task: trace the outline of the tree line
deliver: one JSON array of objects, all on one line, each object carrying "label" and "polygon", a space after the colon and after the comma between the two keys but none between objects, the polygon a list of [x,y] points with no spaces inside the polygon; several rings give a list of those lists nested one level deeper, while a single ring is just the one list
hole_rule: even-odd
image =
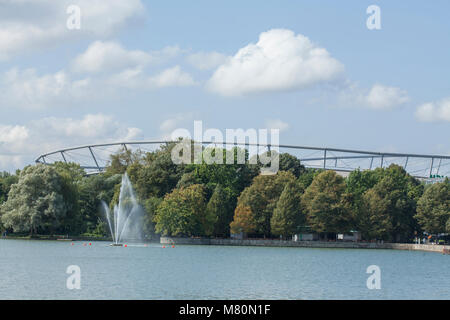
[{"label": "tree line", "polygon": [[111,156],[110,162],[105,171],[97,175],[87,175],[77,164],[58,162],[51,166],[42,164],[30,165],[14,174],[0,173],[0,229],[19,234],[63,234],[91,236],[109,236],[105,219],[99,208],[102,200],[112,206],[118,202],[122,174],[127,173],[146,214],[142,231],[147,235],[229,237],[231,233],[244,233],[251,237],[279,237],[288,238],[297,233],[346,233],[359,230],[364,240],[408,241],[424,232],[432,234],[450,232],[450,183],[448,179],[431,185],[426,185],[408,174],[401,166],[395,165],[370,171],[355,170],[345,178],[335,172],[304,168],[295,156],[284,152],[279,155],[279,171],[274,175],[260,175],[260,164],[250,164],[248,152],[245,164],[196,164],[180,165],[172,163],[171,154],[174,143],[167,143],[155,151],[147,152],[124,150]]}]

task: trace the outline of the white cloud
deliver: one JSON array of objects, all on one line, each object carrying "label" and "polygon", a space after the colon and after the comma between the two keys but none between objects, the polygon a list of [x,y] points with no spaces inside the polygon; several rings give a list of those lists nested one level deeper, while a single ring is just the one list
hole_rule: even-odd
[{"label": "white cloud", "polygon": [[134,127],[127,127],[113,117],[108,115],[100,114],[87,114],[81,119],[49,117],[33,121],[23,126],[15,125],[0,125],[0,166],[4,169],[8,168],[10,169],[19,168],[31,162],[40,154],[60,148],[86,144],[121,141],[136,140],[142,138],[142,130]]},{"label": "white cloud", "polygon": [[132,69],[141,69],[149,64],[157,64],[162,63],[177,56],[182,50],[177,46],[167,46],[160,50],[146,52],[139,50],[128,50],[118,43],[113,41],[95,41],[89,45],[85,52],[77,56],[71,64],[72,71],[82,73],[110,73]]},{"label": "white cloud", "polygon": [[186,125],[190,122],[192,122],[193,117],[193,113],[179,113],[174,115],[173,115],[162,122],[161,121],[160,127],[161,135],[162,139],[167,140],[171,140],[172,138],[172,134],[175,130],[180,128],[184,125]]},{"label": "white cloud", "polygon": [[367,108],[377,110],[386,110],[401,106],[410,100],[406,91],[396,87],[387,86],[380,84],[375,84],[369,89],[364,89],[353,83],[347,83],[339,93],[338,98],[338,103],[344,106],[362,108]]},{"label": "white cloud", "polygon": [[289,128],[289,124],[279,119],[269,119],[267,120],[266,121],[266,125],[267,129],[278,129],[280,132],[283,131],[287,130]]},{"label": "white cloud", "polygon": [[8,143],[12,143],[17,141],[21,141],[28,138],[29,135],[26,127],[17,125],[13,126],[7,125],[0,125],[0,144]]},{"label": "white cloud", "polygon": [[200,52],[189,55],[187,58],[188,63],[201,70],[206,70],[213,69],[217,67],[222,64],[226,63],[229,59],[231,58],[223,54],[214,51],[212,52]]},{"label": "white cloud", "polygon": [[273,29],[266,32],[261,33],[257,44],[250,44],[240,50],[227,62],[219,67],[208,82],[207,86],[211,91],[230,96],[269,91],[280,91],[306,88],[317,84],[335,80],[342,74],[344,67],[340,62],[330,56],[326,49],[316,46],[306,37],[300,34],[296,35],[292,31],[284,29]]},{"label": "white cloud", "polygon": [[17,106],[21,108],[36,109],[43,108],[49,105],[60,103],[85,96],[90,87],[90,79],[86,78],[77,80],[73,80],[65,71],[59,71],[52,74],[38,75],[35,69],[20,70],[13,68],[3,74],[0,78],[0,97],[4,107]]},{"label": "white cloud", "polygon": [[394,107],[405,103],[409,101],[409,96],[408,98],[407,92],[399,88],[394,87],[390,87],[378,84],[375,84],[371,89],[366,97],[368,105],[372,108],[377,109],[389,109]]},{"label": "white cloud", "polygon": [[76,57],[72,65],[72,69],[76,72],[87,72],[91,73],[104,72],[111,72],[115,70],[119,70],[132,67],[143,66],[149,63],[153,59],[149,54],[139,50],[131,50],[129,51],[125,49],[119,44],[115,42],[109,41],[108,42],[96,41],[89,46],[85,52]]},{"label": "white cloud", "polygon": [[[130,20],[141,16],[144,11],[144,7],[140,0],[60,0],[56,1],[44,0],[9,0],[1,3],[2,9],[0,15],[0,48],[2,48],[0,59],[6,59],[16,54],[20,54],[35,49],[43,48],[81,37],[104,37],[109,36],[125,25]],[[71,5],[78,5],[81,10],[81,28],[77,30],[69,30],[66,26],[66,22],[69,17],[65,10]]]},{"label": "white cloud", "polygon": [[189,73],[183,72],[179,66],[176,66],[165,70],[155,76],[148,78],[148,84],[152,87],[156,87],[160,88],[167,87],[172,87],[174,86],[179,87],[192,86],[197,84]]},{"label": "white cloud", "polygon": [[420,105],[416,110],[415,116],[419,120],[425,122],[429,122],[450,121],[450,98],[448,98],[435,102],[431,102]]},{"label": "white cloud", "polygon": [[164,70],[157,74],[152,76],[146,75],[142,67],[130,68],[111,76],[106,80],[111,86],[139,89],[153,89],[169,87],[184,87],[197,85],[197,82],[193,79],[191,75],[181,70],[180,66],[175,66]]},{"label": "white cloud", "polygon": [[181,70],[179,66],[166,69],[152,76],[144,73],[143,67],[139,66],[135,68],[129,68],[115,74],[96,75],[88,77],[76,78],[71,74],[63,70],[53,73],[39,75],[35,69],[29,69],[21,70],[14,68],[0,75],[0,99],[2,108],[14,107],[25,109],[41,109],[59,106],[71,106],[88,101],[98,100],[102,101],[128,93],[123,88],[144,90],[171,87],[184,87],[198,85],[191,75]]}]

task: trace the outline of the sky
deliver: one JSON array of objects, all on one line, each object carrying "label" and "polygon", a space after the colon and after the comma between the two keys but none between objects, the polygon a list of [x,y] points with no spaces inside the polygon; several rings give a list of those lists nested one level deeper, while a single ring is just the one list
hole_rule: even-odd
[{"label": "sky", "polygon": [[[0,170],[12,171],[33,162],[38,155],[65,147],[116,141],[167,139],[176,128],[193,129],[194,120],[202,120],[203,128],[232,129],[253,129],[275,128],[280,130],[280,144],[341,148],[403,153],[450,154],[450,22],[448,18],[450,3],[446,0],[424,1],[367,1],[361,0],[271,1],[223,1],[67,0],[0,0]],[[380,29],[368,29],[367,22],[374,14],[366,9],[373,4],[379,7]]]}]

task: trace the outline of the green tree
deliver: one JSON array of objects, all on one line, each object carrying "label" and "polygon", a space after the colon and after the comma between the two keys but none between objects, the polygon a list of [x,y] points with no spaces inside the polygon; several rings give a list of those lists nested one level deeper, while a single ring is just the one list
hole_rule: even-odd
[{"label": "green tree", "polygon": [[390,200],[383,196],[375,189],[369,189],[361,196],[361,206],[358,208],[357,221],[356,220],[358,231],[361,232],[363,239],[368,240],[378,239],[389,240],[393,230],[392,220],[389,212]]},{"label": "green tree", "polygon": [[110,176],[118,174],[124,174],[127,169],[131,164],[140,160],[142,155],[140,151],[134,153],[130,150],[124,147],[116,153],[111,155],[109,164],[106,168],[106,175]]},{"label": "green tree", "polygon": [[305,172],[305,168],[302,164],[301,166],[300,160],[296,157],[288,153],[281,153],[279,156],[279,170],[291,172],[297,178]]},{"label": "green tree", "polygon": [[[112,202],[116,185],[120,186],[121,180],[121,174],[118,174],[110,176],[103,174],[98,175],[84,176],[79,184],[79,199],[80,217],[82,224],[80,233],[94,233],[100,230],[98,226],[100,223],[104,223],[106,218],[104,213],[101,208],[101,200],[108,204]],[[109,235],[108,231],[105,229],[103,235]]]},{"label": "green tree", "polygon": [[176,145],[174,142],[163,145],[160,149],[150,153],[148,153],[138,161],[136,161],[130,164],[127,171],[128,175],[136,190],[139,199],[144,200],[153,196],[160,198],[174,189],[184,172],[185,165],[176,164],[172,161],[171,152]]},{"label": "green tree", "polygon": [[325,170],[320,169],[306,168],[305,169],[300,175],[298,178],[299,183],[300,183],[303,188],[304,189],[308,188],[314,179],[317,175],[324,171]]},{"label": "green tree", "polygon": [[38,231],[53,233],[57,228],[61,227],[62,222],[66,218],[68,211],[68,207],[63,195],[63,180],[54,167],[41,164],[26,167],[20,174],[18,183],[13,185],[10,190],[8,200],[1,206],[2,215],[1,219],[5,227],[12,228],[14,232],[25,232],[29,231],[32,234]]},{"label": "green tree", "polygon": [[419,228],[414,217],[416,210],[416,204],[418,200],[423,192],[423,185],[416,179],[412,177],[400,166],[393,164],[386,168],[382,179],[373,187],[370,196],[373,205],[366,206],[366,216],[371,217],[380,216],[382,220],[389,219],[389,223],[383,223],[384,226],[389,226],[389,235],[384,234],[383,240],[398,241],[407,241],[413,237],[414,232]]},{"label": "green tree", "polygon": [[156,226],[156,232],[166,235],[177,236],[175,235],[195,236],[210,235],[212,232],[212,227],[215,221],[215,217],[207,216],[205,210],[205,204],[204,187],[201,185],[193,185],[185,188],[175,189],[170,193],[166,195],[157,210],[157,214],[155,218]]},{"label": "green tree", "polygon": [[153,197],[149,197],[151,198],[145,200],[143,206],[145,211],[145,215],[143,219],[143,230],[145,236],[146,234],[147,238],[149,238],[153,237],[156,232],[155,227],[155,221],[157,213],[157,210],[159,206],[163,200],[162,198]]},{"label": "green tree", "polygon": [[417,206],[417,213],[415,217],[418,221],[422,229],[430,233],[442,233],[446,231],[446,225],[450,218],[450,182],[448,178],[443,182],[434,184],[427,188],[422,196],[418,201]]},{"label": "green tree", "polygon": [[278,171],[278,173],[273,175],[260,175],[254,178],[252,184],[243,191],[239,197],[237,206],[249,207],[256,221],[255,232],[262,235],[267,236],[271,236],[271,219],[278,200],[286,184],[295,181],[295,176],[290,172]]},{"label": "green tree", "polygon": [[[383,205],[383,203],[371,202],[374,194],[372,192],[365,197],[363,196],[382,179],[384,175],[384,169],[380,168],[376,168],[375,170],[367,170],[361,171],[358,169],[351,172],[346,180],[346,193],[351,195],[352,199],[351,204],[355,226],[356,230],[360,231],[364,239],[380,238],[380,234],[383,234],[384,228],[379,230],[379,233],[374,233],[378,223],[384,224],[382,221],[377,221],[377,211],[374,206]],[[372,215],[368,210],[370,207],[374,210]],[[380,220],[384,218],[379,215]]]},{"label": "green tree", "polygon": [[351,211],[348,198],[345,193],[345,183],[344,178],[340,176],[333,171],[324,171],[315,177],[312,183],[306,190],[302,198],[302,204],[307,212],[309,225],[315,231],[320,233],[323,232],[344,233],[350,231],[351,227]]},{"label": "green tree", "polygon": [[298,231],[300,227],[305,225],[306,219],[306,215],[302,212],[301,205],[301,194],[304,192],[297,182],[288,182],[284,188],[283,192],[281,194],[271,219],[271,232],[275,235],[280,235],[287,237],[294,234]]},{"label": "green tree", "polygon": [[18,182],[18,175],[16,174],[11,174],[7,172],[0,172],[0,204],[6,201],[8,197],[8,194],[12,185]]},{"label": "green tree", "polygon": [[213,194],[210,199],[206,207],[206,211],[207,215],[213,217],[217,217],[214,226],[213,235],[216,236],[225,237],[229,236],[230,232],[230,224],[233,219],[234,210],[236,205],[236,198],[233,197],[233,192],[228,188],[223,188],[221,184],[217,184]]},{"label": "green tree", "polygon": [[[235,160],[232,164],[222,165],[224,164],[209,163],[209,164],[204,161],[200,164],[193,164],[186,166],[185,173],[179,182],[177,186],[187,185],[197,183],[205,185],[207,193],[207,199],[211,196],[218,184],[221,184],[223,188],[230,189],[236,198],[241,193],[244,188],[250,185],[254,177],[258,175],[259,169],[257,165],[250,165],[247,160],[249,151],[236,148],[229,150],[216,148],[212,153],[219,151],[222,153],[222,161],[225,164],[228,156],[234,156]],[[237,163],[237,153],[241,151],[244,155],[246,163],[240,164]]]}]

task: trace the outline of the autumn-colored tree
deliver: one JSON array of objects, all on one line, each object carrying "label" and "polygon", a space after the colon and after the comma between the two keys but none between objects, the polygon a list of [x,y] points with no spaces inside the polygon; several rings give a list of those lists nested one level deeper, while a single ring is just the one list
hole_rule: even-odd
[{"label": "autumn-colored tree", "polygon": [[290,172],[280,171],[276,174],[272,175],[260,175],[254,178],[253,183],[242,192],[238,200],[237,206],[249,207],[254,217],[256,224],[254,232],[266,236],[271,236],[271,219],[278,200],[285,186],[289,182],[295,182],[295,176]]},{"label": "autumn-colored tree", "polygon": [[256,228],[256,222],[249,206],[240,206],[236,207],[233,220],[230,224],[231,233],[237,234],[242,233],[253,233]]}]

